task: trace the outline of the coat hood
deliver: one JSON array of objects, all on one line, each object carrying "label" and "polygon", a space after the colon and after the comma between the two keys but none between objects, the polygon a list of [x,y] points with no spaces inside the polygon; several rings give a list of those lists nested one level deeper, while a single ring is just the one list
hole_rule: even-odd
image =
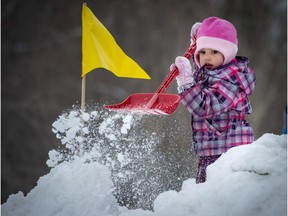
[{"label": "coat hood", "polygon": [[229,70],[233,71],[234,75],[231,76],[231,78],[235,84],[237,84],[239,88],[243,90],[247,95],[251,95],[255,87],[255,84],[256,78],[253,70],[248,67],[249,62],[248,58],[244,57],[237,56],[231,63],[231,65],[227,67],[232,68]]}]

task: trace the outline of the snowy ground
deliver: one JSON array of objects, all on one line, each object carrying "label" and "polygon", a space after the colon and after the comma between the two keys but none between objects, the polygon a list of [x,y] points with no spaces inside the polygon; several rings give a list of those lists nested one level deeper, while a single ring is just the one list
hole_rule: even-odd
[{"label": "snowy ground", "polygon": [[[1,207],[2,216],[122,216],[226,216],[270,216],[274,215],[281,216],[287,215],[287,135],[281,135],[265,134],[252,144],[231,149],[208,168],[207,182],[200,184],[195,184],[195,179],[191,178],[184,182],[180,191],[172,191],[163,192],[154,200],[153,211],[140,209],[132,210],[119,205],[114,195],[115,189],[115,181],[119,182],[137,177],[133,170],[146,168],[141,160],[141,155],[151,155],[152,159],[158,157],[153,155],[153,145],[158,142],[158,136],[152,134],[149,141],[144,135],[137,134],[132,128],[137,123],[137,119],[131,115],[101,114],[101,122],[98,111],[87,113],[80,117],[79,112],[73,111],[60,116],[53,124],[53,131],[63,144],[62,149],[53,150],[49,152],[50,159],[46,162],[51,169],[50,173],[38,179],[37,186],[26,195],[21,192],[11,195],[7,201]],[[156,169],[149,174],[155,176],[146,184],[132,185],[135,192],[142,187],[141,193],[158,189],[151,182],[157,182],[157,166],[161,166],[159,161],[155,159]],[[145,142],[145,149],[137,149],[137,139]],[[96,136],[98,143],[91,145],[91,140],[95,140]],[[108,150],[112,147],[117,150],[113,153]],[[125,145],[119,145],[119,138],[122,143],[126,141]],[[145,183],[145,178],[140,180]]]}]

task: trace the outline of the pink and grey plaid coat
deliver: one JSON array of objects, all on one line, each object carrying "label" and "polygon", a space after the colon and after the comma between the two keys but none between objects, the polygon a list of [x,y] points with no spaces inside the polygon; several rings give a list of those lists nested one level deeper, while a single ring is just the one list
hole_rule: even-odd
[{"label": "pink and grey plaid coat", "polygon": [[250,143],[254,141],[254,134],[251,125],[245,121],[245,115],[251,113],[252,109],[248,97],[254,90],[256,79],[254,73],[248,66],[248,59],[245,57],[236,57],[232,62],[215,70],[208,70],[204,68],[199,68],[194,71],[193,75],[195,82],[192,86],[180,93],[182,103],[192,115],[192,125],[194,149],[197,155],[202,156],[220,155],[233,147]]}]

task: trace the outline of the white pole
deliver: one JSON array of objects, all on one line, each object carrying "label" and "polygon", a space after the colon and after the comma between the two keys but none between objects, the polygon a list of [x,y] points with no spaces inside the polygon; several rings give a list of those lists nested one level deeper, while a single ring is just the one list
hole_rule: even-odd
[{"label": "white pole", "polygon": [[83,113],[85,110],[85,105],[86,89],[86,76],[85,74],[82,78],[82,83],[81,98],[81,109]]},{"label": "white pole", "polygon": [[[85,110],[85,106],[86,90],[86,76],[85,74],[82,78],[82,82],[81,97],[81,107],[82,115],[84,114]],[[81,156],[84,154],[84,145],[83,141],[81,141],[80,146],[80,152],[79,152]],[[82,128],[81,127],[80,135],[83,139],[84,137],[84,133]],[[84,121],[82,117],[81,122],[84,126]]]},{"label": "white pole", "polygon": [[[85,111],[85,109],[86,103],[85,105],[86,97],[86,76],[87,75],[82,75],[82,80],[81,93],[81,106],[82,116],[81,123],[82,123],[84,127],[84,124],[83,115]],[[80,155],[82,156],[84,153],[84,145],[83,141],[81,141],[80,146]],[[83,31],[82,33],[82,62],[83,60]],[[81,138],[84,138],[83,128],[81,128],[81,133],[80,131]],[[82,7],[83,8],[84,5],[87,6],[86,2],[84,2]],[[82,26],[83,24],[83,14],[82,15]],[[82,69],[82,74],[83,74],[83,67]],[[83,30],[83,25],[82,27],[82,32]],[[82,9],[82,13],[83,13],[83,9]]]}]

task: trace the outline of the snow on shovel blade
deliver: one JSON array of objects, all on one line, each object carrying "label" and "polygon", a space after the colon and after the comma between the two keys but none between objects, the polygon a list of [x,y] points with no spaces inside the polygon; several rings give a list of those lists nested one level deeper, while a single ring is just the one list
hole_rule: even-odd
[{"label": "snow on shovel blade", "polygon": [[172,114],[177,108],[178,104],[179,104],[180,96],[175,94],[155,93],[139,93],[135,94],[132,94],[121,103],[112,105],[108,105],[104,106],[105,109],[120,112],[126,112],[140,114],[166,115]]}]

